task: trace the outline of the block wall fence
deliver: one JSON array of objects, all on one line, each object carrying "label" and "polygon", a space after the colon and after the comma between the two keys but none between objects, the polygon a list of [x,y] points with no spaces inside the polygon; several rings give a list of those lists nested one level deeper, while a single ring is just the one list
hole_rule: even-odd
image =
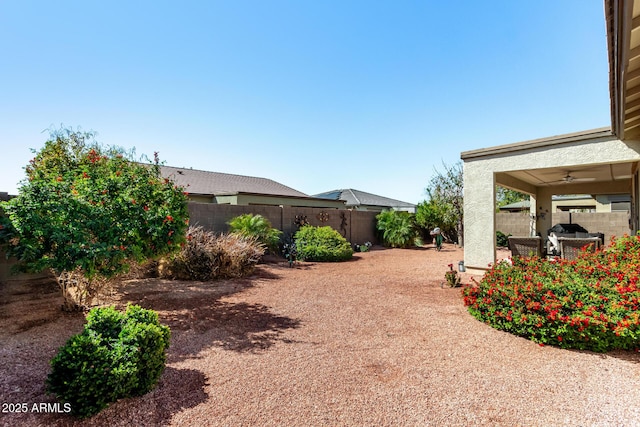
[{"label": "block wall fence", "polygon": [[[589,232],[599,232],[605,235],[605,244],[608,244],[612,236],[620,236],[631,233],[629,221],[629,214],[625,212],[585,213],[554,212],[552,214],[552,224],[565,223],[579,224]],[[500,231],[506,234],[510,234],[514,236],[528,236],[530,228],[530,221],[528,213],[496,213],[496,231]],[[546,230],[543,230],[541,235],[546,236]]]},{"label": "block wall fence", "polygon": [[273,227],[283,231],[285,237],[297,231],[296,218],[306,217],[306,221],[312,226],[329,226],[336,230],[352,244],[362,244],[368,241],[374,244],[378,244],[375,227],[377,212],[315,208],[305,207],[251,205],[247,206],[237,205],[223,205],[204,203],[190,202],[188,206],[191,225],[199,225],[208,230],[216,232],[227,232],[229,228],[227,222],[237,216],[249,213],[262,215],[270,221]]},{"label": "block wall fence", "polygon": [[[205,229],[221,233],[229,230],[227,222],[234,217],[247,213],[264,215],[274,227],[279,229],[287,235],[294,233],[298,228],[295,224],[296,218],[304,216],[310,225],[319,226],[330,226],[339,232],[352,244],[362,244],[368,241],[379,245],[375,225],[377,212],[300,207],[251,205],[245,206],[190,202],[188,206],[191,225],[202,225]],[[629,215],[623,212],[603,213],[573,213],[561,212],[552,214],[552,223],[570,223],[579,224],[590,232],[600,232],[605,234],[605,243],[609,242],[611,237],[630,233]],[[516,236],[529,236],[529,215],[520,213],[497,213],[496,218],[496,230]],[[9,270],[14,261],[8,260],[0,251],[0,282],[19,279],[47,277],[47,273],[36,275],[10,275]]]}]

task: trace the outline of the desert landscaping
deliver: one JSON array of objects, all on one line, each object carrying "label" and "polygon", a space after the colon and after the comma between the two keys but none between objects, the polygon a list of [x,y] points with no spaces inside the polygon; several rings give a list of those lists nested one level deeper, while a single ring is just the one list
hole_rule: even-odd
[{"label": "desert landscaping", "polygon": [[[228,426],[251,425],[271,426],[458,425],[632,425],[640,421],[640,377],[637,370],[640,353],[620,350],[604,354],[547,347],[491,328],[470,316],[462,302],[460,289],[443,286],[445,272],[463,258],[463,249],[447,244],[440,253],[430,248],[388,249],[377,247],[342,263],[298,263],[292,269],[282,259],[258,265],[248,278],[203,283],[148,279],[125,280],[112,294],[109,302],[123,309],[129,302],[158,311],[160,318],[172,331],[167,366],[156,389],[142,397],[122,399],[90,419],[81,420],[64,413],[35,412],[33,406],[57,401],[44,391],[49,361],[71,335],[80,331],[84,322],[83,314],[66,314],[59,310],[62,300],[54,282],[10,282],[2,284],[0,304],[2,319],[0,361],[1,426],[53,426]],[[9,413],[9,404],[28,404],[28,413]],[[471,283],[470,276],[462,274],[463,284]]]}]

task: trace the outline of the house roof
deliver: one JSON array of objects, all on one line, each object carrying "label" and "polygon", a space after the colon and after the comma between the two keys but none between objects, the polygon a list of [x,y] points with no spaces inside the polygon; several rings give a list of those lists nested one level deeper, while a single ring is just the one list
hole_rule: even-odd
[{"label": "house roof", "polygon": [[172,179],[177,185],[185,187],[190,194],[211,195],[224,195],[244,193],[292,197],[308,198],[309,196],[299,191],[277,182],[270,179],[257,177],[214,172],[168,166],[161,166],[161,173],[163,177]]},{"label": "house roof", "polygon": [[388,207],[400,207],[415,208],[414,204],[409,203],[381,196],[354,189],[338,189],[314,195],[313,197],[334,200],[344,200],[346,206],[358,206],[362,205]]},{"label": "house roof", "polygon": [[609,139],[615,137],[610,127],[603,127],[595,129],[560,135],[513,143],[465,151],[461,153],[461,160],[467,160],[489,156],[509,154],[519,152],[524,150],[539,149],[550,147],[555,147],[564,144],[572,144],[587,141],[592,141],[598,138]]}]

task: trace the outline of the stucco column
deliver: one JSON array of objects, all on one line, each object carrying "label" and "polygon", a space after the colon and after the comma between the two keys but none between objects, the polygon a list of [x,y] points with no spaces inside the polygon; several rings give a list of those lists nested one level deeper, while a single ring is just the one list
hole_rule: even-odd
[{"label": "stucco column", "polygon": [[495,178],[494,173],[480,162],[469,161],[464,163],[464,212],[465,220],[464,239],[466,243],[464,249],[464,259],[467,270],[472,273],[483,273],[491,263],[495,262],[496,255],[495,247],[496,243],[495,218]]},{"label": "stucco column", "polygon": [[549,188],[543,187],[538,187],[535,197],[536,201],[535,205],[536,225],[535,235],[540,234],[544,241],[547,236],[547,232],[552,226],[552,198],[553,192]]}]

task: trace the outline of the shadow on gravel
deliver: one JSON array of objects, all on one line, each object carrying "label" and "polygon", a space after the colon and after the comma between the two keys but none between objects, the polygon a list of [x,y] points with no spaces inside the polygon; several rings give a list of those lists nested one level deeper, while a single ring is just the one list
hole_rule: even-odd
[{"label": "shadow on gravel", "polygon": [[166,426],[171,424],[172,418],[183,410],[194,407],[206,401],[209,397],[204,388],[208,385],[205,375],[201,372],[191,369],[178,369],[171,367],[167,367],[154,390],[140,397],[122,399],[112,404],[94,416],[84,420],[65,414],[40,414],[34,425],[61,426],[124,426],[133,425]]},{"label": "shadow on gravel", "polygon": [[583,350],[571,350],[581,353],[585,354],[589,354],[603,359],[609,358],[613,358],[636,364],[640,364],[640,352],[632,350],[616,350],[610,351],[606,353],[599,353]]},{"label": "shadow on gravel", "polygon": [[190,307],[188,316],[170,316],[165,322],[171,327],[180,345],[170,350],[170,361],[192,358],[204,349],[215,346],[228,350],[239,352],[261,352],[271,347],[279,341],[290,342],[282,337],[287,329],[299,328],[300,324],[299,320],[277,315],[271,312],[269,307],[259,304],[235,303],[216,301],[200,301],[197,307]]},{"label": "shadow on gravel", "polygon": [[286,342],[282,335],[288,329],[297,328],[301,324],[298,320],[272,313],[270,307],[254,303],[224,301],[224,297],[252,288],[256,281],[274,280],[280,278],[278,274],[258,267],[252,276],[246,278],[211,282],[193,282],[150,279],[128,283],[122,290],[117,304],[122,307],[129,303],[155,310],[159,313],[160,321],[172,329],[172,343],[169,349],[169,362],[197,357],[202,350],[213,347],[239,352],[259,352],[269,348],[279,341]]}]

